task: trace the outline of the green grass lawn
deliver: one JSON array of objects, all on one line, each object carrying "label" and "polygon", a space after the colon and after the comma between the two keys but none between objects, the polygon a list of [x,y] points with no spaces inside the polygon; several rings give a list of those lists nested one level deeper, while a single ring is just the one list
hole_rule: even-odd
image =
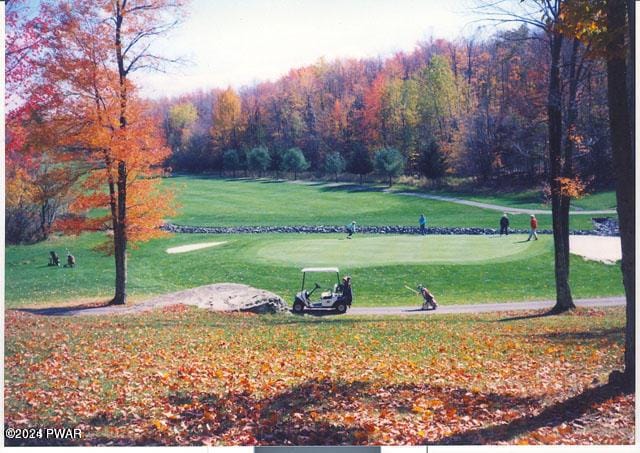
[{"label": "green grass lawn", "polygon": [[[87,445],[338,445],[415,445],[453,443],[457,435],[463,443],[602,444],[633,444],[634,396],[608,393],[601,385],[611,371],[622,367],[624,343],[624,309],[577,311],[559,316],[513,319],[509,313],[458,316],[400,317],[369,317],[351,316],[314,318],[286,315],[219,314],[180,305],[144,314],[127,316],[46,317],[8,310],[5,319],[4,423],[6,427],[81,427],[82,438],[57,443]],[[53,443],[36,439],[25,444]]]},{"label": "green grass lawn", "polygon": [[[174,190],[180,207],[172,222],[185,225],[210,226],[305,225],[344,225],[354,220],[361,225],[408,225],[417,226],[419,214],[425,213],[430,227],[478,227],[499,228],[500,212],[438,201],[384,193],[385,186],[364,186],[345,184],[336,186],[323,183],[300,184],[280,181],[262,180],[234,180],[189,176],[180,176],[164,179],[164,184]],[[524,201],[516,196],[479,200],[527,208],[540,206],[526,203],[526,193]],[[592,229],[591,215],[578,215],[571,218],[571,229]],[[528,229],[529,216],[525,214],[511,215],[511,228]],[[539,215],[539,229],[551,229],[551,215]]]},{"label": "green grass lawn", "polygon": [[[146,243],[130,251],[128,289],[130,296],[140,298],[218,282],[243,283],[273,291],[282,296],[290,303],[301,282],[300,267],[316,265],[334,265],[352,276],[357,306],[410,305],[420,302],[403,285],[427,284],[441,304],[477,303],[543,299],[552,299],[555,293],[551,236],[542,236],[537,242],[519,243],[523,236],[495,237],[436,236],[418,237],[357,235],[351,240],[343,239],[344,235],[257,234],[253,235],[212,235],[180,234]],[[86,234],[79,237],[59,237],[36,245],[7,247],[5,253],[5,304],[11,307],[112,296],[114,281],[114,260],[92,250],[104,237],[97,234]],[[575,297],[591,297],[623,294],[619,266],[602,264],[571,257],[571,286]],[[78,267],[71,269],[46,266],[49,250],[57,250],[60,255],[67,248],[76,256]],[[208,241],[228,241],[216,247],[178,254],[166,254],[166,248]]]},{"label": "green grass lawn", "polygon": [[540,243],[525,241],[526,235],[496,236],[409,236],[405,235],[357,236],[351,239],[340,237],[300,239],[294,241],[284,238],[280,241],[274,240],[256,247],[244,255],[249,259],[259,262],[284,265],[293,264],[300,266],[334,266],[338,264],[346,268],[405,265],[436,264],[462,265],[469,264],[487,264],[493,262],[512,260],[521,260],[545,253],[549,249],[545,246],[549,238],[544,237]]}]

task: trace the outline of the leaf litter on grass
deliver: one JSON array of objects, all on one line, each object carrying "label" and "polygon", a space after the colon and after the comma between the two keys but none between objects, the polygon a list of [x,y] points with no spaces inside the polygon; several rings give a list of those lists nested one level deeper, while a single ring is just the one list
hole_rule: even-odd
[{"label": "leaf litter on grass", "polygon": [[624,314],[622,310],[578,310],[569,315],[508,320],[508,315],[443,316],[415,319],[392,317],[343,317],[312,319],[289,316],[260,316],[245,314],[215,314],[178,305],[166,310],[126,317],[77,319],[44,317],[13,311],[6,311],[5,425],[9,427],[34,426],[62,426],[82,429],[84,438],[66,443],[86,445],[322,445],[519,444],[631,444],[634,438],[634,398],[604,384],[609,372],[622,366]]}]

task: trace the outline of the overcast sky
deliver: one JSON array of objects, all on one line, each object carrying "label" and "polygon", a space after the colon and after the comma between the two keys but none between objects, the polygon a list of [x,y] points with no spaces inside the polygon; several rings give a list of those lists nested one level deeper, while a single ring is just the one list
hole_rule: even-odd
[{"label": "overcast sky", "polygon": [[185,22],[172,32],[170,37],[157,44],[164,54],[186,57],[189,62],[181,67],[173,67],[168,74],[137,74],[136,78],[143,87],[143,94],[150,97],[171,96],[196,90],[232,86],[236,88],[265,80],[274,80],[287,73],[289,69],[314,63],[322,57],[330,61],[337,58],[387,56],[398,50],[412,51],[417,42],[431,37],[452,39],[471,33],[473,17],[464,12],[469,0],[193,0],[189,8],[190,13]]}]

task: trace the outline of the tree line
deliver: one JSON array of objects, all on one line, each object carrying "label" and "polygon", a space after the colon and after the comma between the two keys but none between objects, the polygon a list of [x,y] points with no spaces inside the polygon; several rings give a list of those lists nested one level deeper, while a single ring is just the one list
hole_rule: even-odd
[{"label": "tree line", "polygon": [[[156,102],[172,154],[167,163],[175,170],[189,172],[216,172],[255,174],[308,171],[331,176],[344,171],[363,177],[374,171],[385,175],[375,163],[378,150],[395,149],[402,155],[401,173],[435,179],[449,175],[472,176],[482,183],[495,185],[517,183],[539,184],[545,181],[550,169],[546,116],[549,61],[546,38],[542,31],[524,25],[485,39],[471,37],[454,41],[440,39],[419,43],[413,53],[400,52],[386,59],[320,61],[314,65],[293,69],[281,79],[235,90],[231,87],[206,93],[202,91]],[[560,55],[561,89],[565,92],[561,114],[572,122],[571,133],[562,139],[576,149],[574,186],[582,190],[613,185],[611,150],[608,128],[605,64],[601,59],[590,58],[589,45],[578,41],[575,46],[564,46]],[[291,155],[292,149],[299,150],[305,159],[294,159],[292,169],[283,163],[284,154]]]}]

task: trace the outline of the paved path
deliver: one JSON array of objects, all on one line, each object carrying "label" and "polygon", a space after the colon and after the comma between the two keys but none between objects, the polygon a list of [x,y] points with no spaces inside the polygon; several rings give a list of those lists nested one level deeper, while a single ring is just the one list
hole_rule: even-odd
[{"label": "paved path", "polygon": [[[348,310],[348,314],[355,315],[418,315],[480,313],[528,310],[550,309],[556,302],[548,300],[546,301],[512,302],[468,305],[457,305],[441,306],[435,310],[421,310],[419,305],[411,306],[376,307],[361,307],[355,306]],[[185,303],[185,300],[177,299],[160,303],[143,303],[127,306],[109,306],[93,308],[65,307],[31,308],[25,308],[17,310],[39,315],[52,316],[68,316],[136,314],[157,308],[161,308],[178,303]],[[612,307],[625,305],[625,297],[607,297],[604,298],[580,299],[573,302],[579,307]],[[335,315],[333,311],[321,310],[307,311],[308,315]]]},{"label": "paved path", "polygon": [[[546,214],[551,215],[551,210],[531,209],[517,208],[497,205],[461,199],[452,197],[410,192],[395,192],[386,190],[385,192],[397,195],[410,196],[427,199],[449,202],[493,210],[510,213],[525,214]],[[569,214],[576,215],[595,215],[616,214],[617,210],[572,210]]]},{"label": "paved path", "polygon": [[[421,310],[419,305],[408,307],[359,307],[355,306],[350,309],[348,313],[354,315],[409,315],[478,313],[510,311],[549,309],[554,306],[555,301],[545,301],[513,302],[467,305],[458,305],[440,306],[435,310]],[[594,307],[607,307],[624,306],[626,303],[624,297],[609,297],[605,298],[580,299],[574,301],[577,307],[589,308]]]}]

